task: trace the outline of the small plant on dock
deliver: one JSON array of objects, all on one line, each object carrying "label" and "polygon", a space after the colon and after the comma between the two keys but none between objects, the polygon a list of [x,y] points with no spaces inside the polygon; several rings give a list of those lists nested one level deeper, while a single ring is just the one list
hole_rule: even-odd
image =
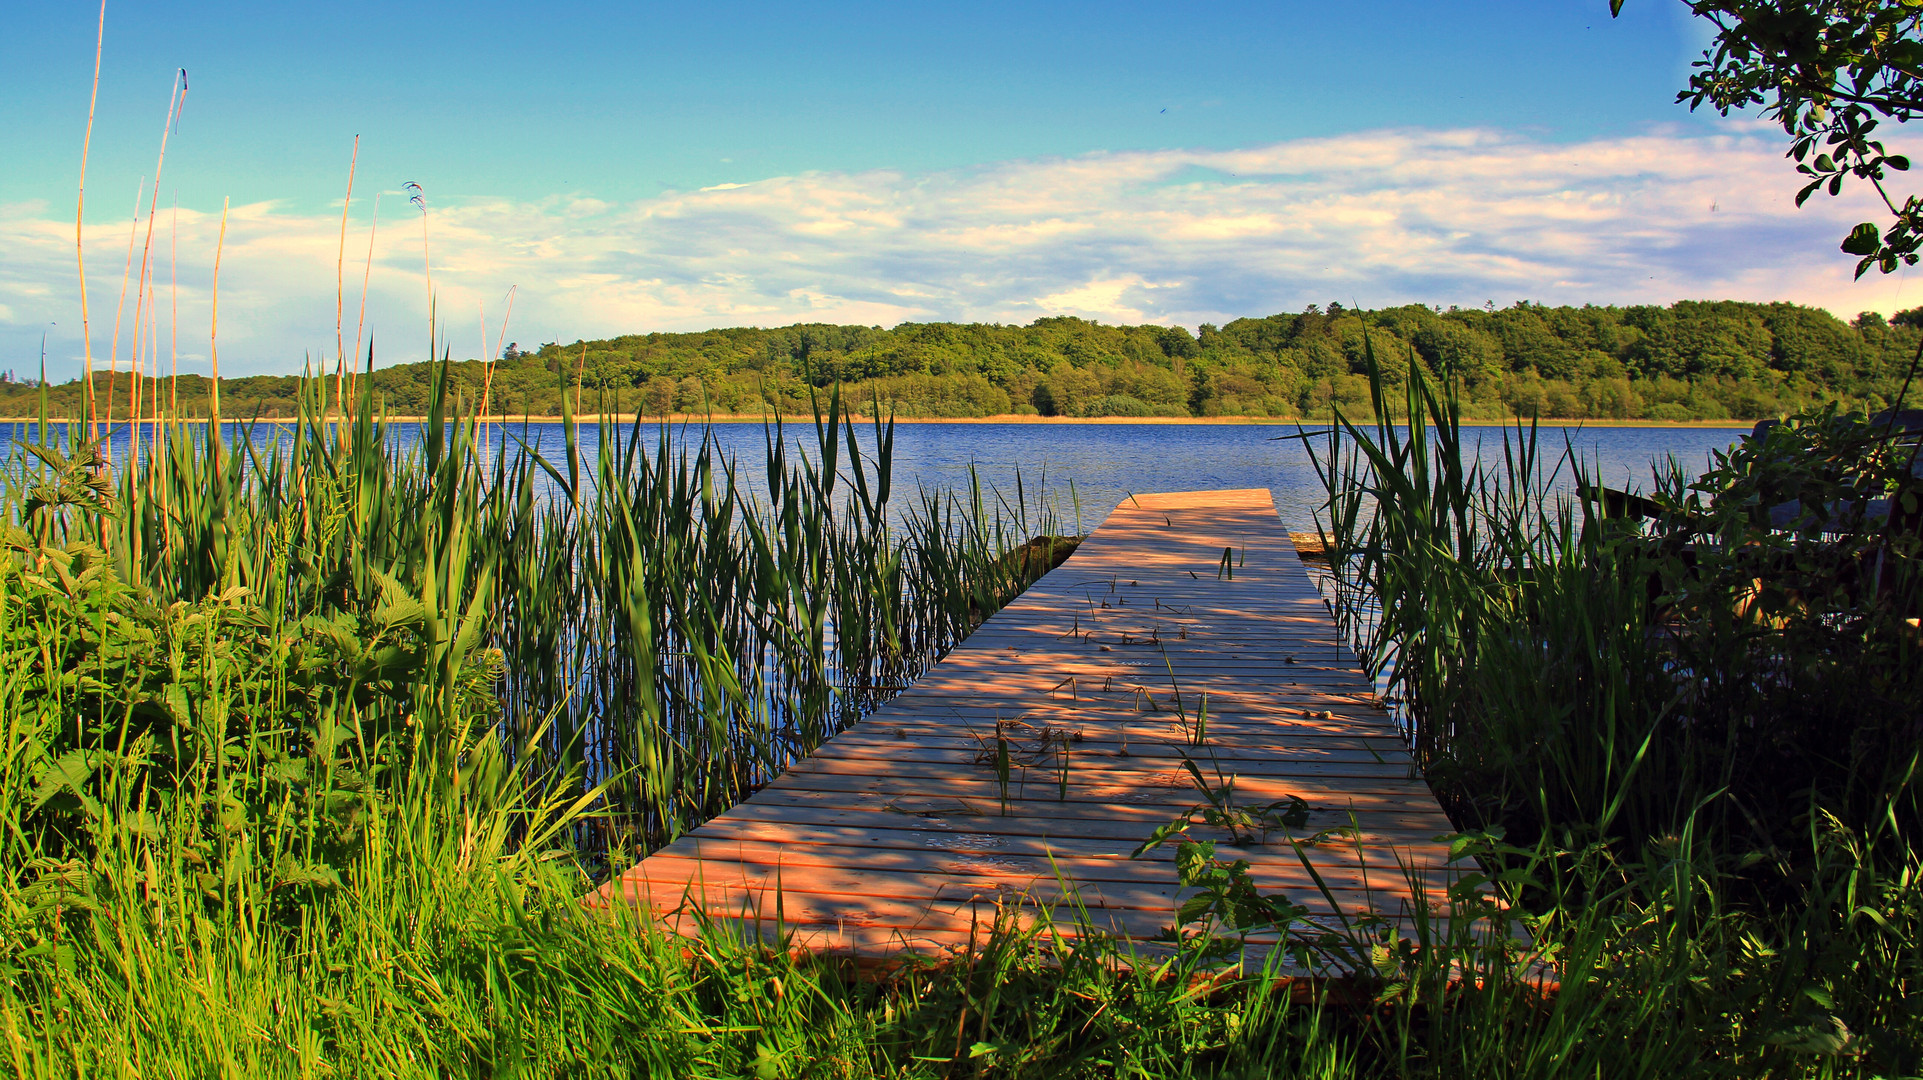
[{"label": "small plant on dock", "polygon": [[[1214,768],[1216,780],[1210,783],[1192,757],[1183,754],[1183,764],[1194,786],[1204,799],[1175,821],[1176,832],[1183,831],[1198,814],[1204,825],[1226,831],[1235,845],[1265,843],[1270,833],[1280,830],[1296,831],[1306,826],[1310,809],[1306,801],[1296,795],[1262,804],[1245,806],[1238,802],[1235,795],[1236,775],[1222,776],[1219,765]],[[1171,826],[1163,826],[1137,853],[1147,850],[1167,837],[1162,830]]]},{"label": "small plant on dock", "polygon": [[976,764],[995,768],[1005,810],[1011,778],[1018,769],[1025,778],[1028,770],[1046,767],[1054,777],[1059,801],[1066,801],[1072,747],[1083,740],[1082,729],[1050,724],[1030,724],[1025,718],[1005,719],[998,718],[992,742],[987,737],[971,732],[979,747],[975,757]]},{"label": "small plant on dock", "polygon": [[1138,858],[1172,840],[1176,845],[1174,862],[1179,887],[1193,892],[1179,904],[1173,924],[1151,939],[1178,944],[1190,962],[1204,967],[1237,957],[1247,950],[1250,938],[1257,933],[1273,935],[1276,950],[1287,949],[1294,924],[1308,914],[1308,909],[1279,893],[1261,891],[1246,858],[1224,859],[1218,856],[1216,840],[1197,840],[1188,835],[1186,821],[1183,828],[1165,832],[1166,826],[1135,850],[1131,857]]}]

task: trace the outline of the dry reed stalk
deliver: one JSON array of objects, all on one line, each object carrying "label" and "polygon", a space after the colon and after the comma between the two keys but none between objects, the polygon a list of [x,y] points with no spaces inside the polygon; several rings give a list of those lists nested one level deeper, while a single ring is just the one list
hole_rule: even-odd
[{"label": "dry reed stalk", "polygon": [[210,356],[212,371],[211,401],[210,408],[213,436],[219,439],[219,378],[217,338],[218,318],[218,286],[229,200],[224,197],[212,280],[210,332]]},{"label": "dry reed stalk", "polygon": [[170,234],[170,344],[171,378],[169,411],[178,415],[178,281],[177,269],[178,203],[176,190]]},{"label": "dry reed stalk", "polygon": [[[146,292],[148,316],[144,332],[147,345],[147,357],[142,369],[146,374],[146,383],[136,386],[134,419],[137,430],[141,430],[150,418],[149,411],[157,409],[158,383],[155,373],[158,369],[158,338],[157,283],[150,281]],[[142,434],[151,434],[150,428]]]},{"label": "dry reed stalk", "polygon": [[506,298],[506,309],[504,317],[494,344],[494,355],[499,356],[506,337],[506,332],[511,318],[513,301],[519,285],[511,286]]},{"label": "dry reed stalk", "polygon": [[[140,445],[141,421],[140,350],[147,327],[143,320],[143,313],[151,315],[151,246],[157,210],[158,191],[164,169],[164,162],[171,132],[175,127],[187,89],[187,73],[184,68],[178,69],[170,94],[156,166],[155,184],[150,199],[149,213],[143,246],[139,284],[136,294],[135,336],[130,358],[132,381],[130,392],[130,418],[133,425],[130,435],[130,458],[137,464]],[[151,336],[144,340],[151,347]]]},{"label": "dry reed stalk", "polygon": [[152,340],[147,328],[152,314],[149,301],[151,289],[145,279],[145,267],[138,287],[133,337],[129,358],[130,380],[128,413],[130,424],[130,439],[128,465],[129,475],[136,485],[140,446],[141,392],[140,382],[142,350]]},{"label": "dry reed stalk", "polygon": [[372,216],[357,324],[357,339],[355,352],[357,365],[353,392],[357,394],[358,380],[358,366],[360,362],[360,352],[363,336],[367,295],[378,224],[378,209],[381,192],[377,192]]},{"label": "dry reed stalk", "polygon": [[587,348],[583,341],[580,358],[577,365],[577,373],[575,391],[575,407],[574,412],[577,417],[580,415],[582,383],[584,376],[585,361]]},{"label": "dry reed stalk", "polygon": [[487,452],[487,428],[492,380],[511,316],[513,300],[517,286],[511,286],[506,300],[507,308],[492,351],[488,351],[484,309],[482,311],[482,332],[483,358],[488,364],[485,374],[480,413],[480,421],[482,426],[483,454]]},{"label": "dry reed stalk", "polygon": [[113,411],[113,405],[116,389],[118,349],[125,297],[132,275],[132,253],[135,240],[138,234],[139,216],[139,205],[145,196],[145,181],[143,177],[137,189],[133,215],[131,220],[122,285],[117,303],[114,329],[110,351],[105,424],[109,438],[100,446],[110,461],[111,434]]},{"label": "dry reed stalk", "polygon": [[[136,428],[144,426],[149,448],[146,470],[150,487],[158,482],[160,461],[159,446],[161,427],[160,383],[158,377],[158,309],[156,280],[149,284],[149,307],[147,384],[144,388],[146,405],[145,410],[136,421]],[[139,470],[138,458],[130,459],[130,469]],[[161,494],[164,507],[166,495],[164,488]],[[135,537],[137,551],[140,538]],[[165,527],[163,513],[161,528]]]},{"label": "dry reed stalk", "polygon": [[144,390],[147,402],[145,415],[149,421],[158,422],[161,414],[159,401],[158,310],[158,284],[156,271],[155,278],[149,285],[149,307],[150,313],[148,331],[149,342],[147,370],[147,384]]},{"label": "dry reed stalk", "polygon": [[[84,404],[90,440],[99,439],[95,409],[93,358],[91,349],[90,316],[86,284],[83,233],[85,178],[97,101],[104,38],[105,0],[101,0],[97,31],[95,63],[77,192],[75,231],[76,256],[83,327],[83,346]],[[44,369],[41,380],[44,386]]]},{"label": "dry reed stalk", "polygon": [[[179,415],[178,404],[178,284],[177,261],[178,219],[178,199],[176,190],[170,226],[170,378],[168,415],[177,420]],[[156,484],[161,494],[163,547],[171,533],[171,484]],[[153,466],[157,473],[161,463],[156,456]]]},{"label": "dry reed stalk", "polygon": [[127,465],[130,477],[138,467],[140,443],[138,423],[140,402],[139,385],[141,366],[141,352],[144,342],[146,311],[144,305],[146,294],[145,284],[137,284],[135,318],[133,322],[133,334],[129,356],[129,369],[130,377],[127,412],[130,425],[129,432],[130,440]]},{"label": "dry reed stalk", "polygon": [[428,207],[423,188],[417,182],[409,181],[403,185],[403,190],[410,191],[410,202],[420,208],[423,245],[423,260],[428,302],[429,360],[433,360],[435,353],[434,306],[434,293],[431,276],[431,260],[429,254],[428,221]]},{"label": "dry reed stalk", "polygon": [[477,307],[479,311],[481,335],[481,345],[480,360],[486,366],[482,404],[477,418],[483,461],[486,457],[488,444],[487,419],[487,400],[486,387],[490,384],[493,370],[488,349],[489,340],[487,330],[484,304],[477,301]]},{"label": "dry reed stalk", "polygon": [[335,402],[345,415],[344,386],[345,357],[344,342],[344,263],[345,241],[349,209],[357,164],[359,138],[358,133],[354,138],[347,188],[344,200],[337,256],[337,361]]}]

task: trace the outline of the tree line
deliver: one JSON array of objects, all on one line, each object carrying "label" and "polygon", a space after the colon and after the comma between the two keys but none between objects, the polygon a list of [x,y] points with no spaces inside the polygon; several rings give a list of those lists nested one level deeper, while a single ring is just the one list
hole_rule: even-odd
[{"label": "tree line", "polygon": [[[1187,329],[1160,325],[1113,326],[1073,317],[1045,317],[1027,325],[906,323],[890,328],[818,324],[646,334],[508,350],[498,361],[453,361],[449,374],[461,392],[496,415],[557,415],[564,390],[587,411],[748,415],[807,412],[810,393],[841,383],[845,398],[905,417],[1321,417],[1335,405],[1354,415],[1369,412],[1367,365],[1371,354],[1393,384],[1412,368],[1457,381],[1467,417],[1489,419],[1523,416],[1664,421],[1758,419],[1830,402],[1872,412],[1896,398],[1923,334],[1923,307],[1886,319],[1868,312],[1847,323],[1822,310],[1782,302],[1684,301],[1669,305],[1551,307],[1525,302],[1501,309],[1442,309],[1418,305],[1369,310],[1313,305],[1304,311]],[[227,416],[289,416],[295,412],[299,380],[291,375],[222,379],[222,410]],[[391,414],[425,412],[432,365],[422,362],[378,368],[365,377]],[[187,415],[205,415],[209,381],[196,375],[141,388]],[[33,415],[40,390],[30,383],[0,382],[0,414]],[[77,416],[83,398],[78,381],[47,388],[54,413]],[[131,382],[123,372],[110,389],[123,416]],[[96,376],[96,396],[110,397],[108,379]]]}]

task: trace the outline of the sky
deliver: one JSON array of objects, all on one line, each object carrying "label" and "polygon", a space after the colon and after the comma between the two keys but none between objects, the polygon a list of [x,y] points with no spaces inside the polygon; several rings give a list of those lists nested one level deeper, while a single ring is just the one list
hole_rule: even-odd
[{"label": "sky", "polygon": [[[1855,280],[1836,242],[1873,211],[1860,196],[1791,205],[1797,184],[1781,132],[1752,118],[1693,113],[1674,100],[1710,36],[1678,0],[1634,0],[1613,20],[1606,0],[1216,3],[434,5],[107,4],[99,94],[85,174],[85,322],[75,256],[74,223],[99,8],[63,0],[15,10],[0,51],[10,73],[0,170],[0,368],[31,376],[45,347],[49,377],[72,377],[85,356],[207,372],[216,340],[224,375],[299,371],[374,338],[377,365],[426,357],[431,293],[439,338],[457,357],[494,354],[500,346],[718,326],[966,320],[1025,323],[1048,314],[1190,326],[1327,304],[1667,303],[1680,299],[1792,300],[1848,315],[1923,304],[1904,274]],[[184,67],[189,89],[159,159],[172,82]],[[215,256],[219,259],[219,331],[212,335]]]}]

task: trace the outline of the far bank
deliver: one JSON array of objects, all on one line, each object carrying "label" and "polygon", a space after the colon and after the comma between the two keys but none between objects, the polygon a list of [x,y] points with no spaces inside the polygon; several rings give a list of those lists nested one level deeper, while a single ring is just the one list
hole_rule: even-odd
[{"label": "far bank", "polygon": [[[1140,417],[1047,417],[1031,414],[1001,414],[977,417],[931,417],[897,416],[891,418],[898,425],[1170,426],[1258,426],[1299,425],[1310,428],[1326,427],[1330,420],[1288,416]],[[766,423],[779,419],[784,423],[813,422],[813,413],[768,414],[711,414],[689,413],[652,414],[587,412],[574,418],[583,425],[616,423],[632,426],[637,420],[678,425]],[[1747,420],[1667,420],[1564,417],[1539,417],[1534,422],[1543,427],[1686,429],[1747,429],[1753,425]],[[497,416],[486,417],[488,426],[561,424],[565,418],[558,414]],[[228,415],[223,420],[228,423],[294,424],[295,417],[276,415]],[[1529,418],[1462,419],[1464,427],[1509,427],[1530,422]],[[392,423],[423,423],[427,419],[424,415],[396,414],[386,417]],[[0,416],[0,424],[37,424],[38,416]],[[1373,423],[1373,416],[1366,413],[1348,417],[1356,423]],[[864,422],[873,422],[874,415],[856,410],[849,414]],[[66,417],[50,417],[49,423],[65,424]],[[127,422],[123,416],[114,420],[115,427],[124,427]],[[204,423],[205,416],[190,418],[188,424]]]}]

